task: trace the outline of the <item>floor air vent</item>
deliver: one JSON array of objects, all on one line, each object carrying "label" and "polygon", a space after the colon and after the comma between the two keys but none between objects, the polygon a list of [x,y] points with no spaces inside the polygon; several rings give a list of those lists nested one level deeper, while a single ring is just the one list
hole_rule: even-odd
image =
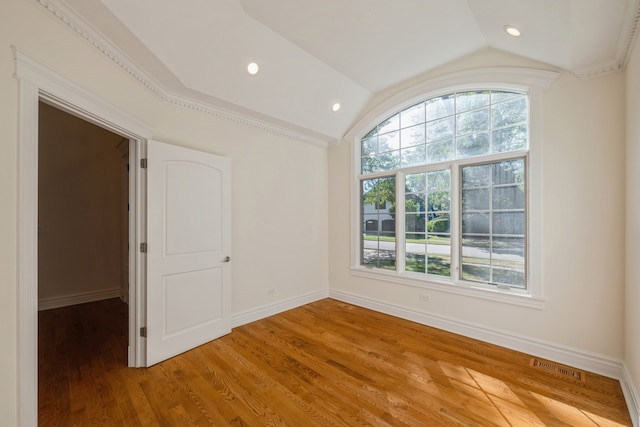
[{"label": "floor air vent", "polygon": [[556,363],[536,358],[532,358],[530,364],[532,367],[544,370],[551,373],[561,376],[584,382],[585,380],[585,376],[584,372],[567,366],[556,364]]}]

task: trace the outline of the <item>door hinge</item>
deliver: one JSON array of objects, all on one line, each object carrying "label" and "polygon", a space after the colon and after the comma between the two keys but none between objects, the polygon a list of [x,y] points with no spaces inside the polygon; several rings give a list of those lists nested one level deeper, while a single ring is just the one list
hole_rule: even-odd
[{"label": "door hinge", "polygon": [[146,169],[147,167],[147,160],[146,158],[142,158],[140,161],[140,166],[141,168]]},{"label": "door hinge", "polygon": [[141,243],[140,246],[140,252],[143,253],[147,253],[147,243]]},{"label": "door hinge", "polygon": [[140,330],[140,335],[141,337],[145,337],[146,339],[147,335],[147,327],[141,327]]}]

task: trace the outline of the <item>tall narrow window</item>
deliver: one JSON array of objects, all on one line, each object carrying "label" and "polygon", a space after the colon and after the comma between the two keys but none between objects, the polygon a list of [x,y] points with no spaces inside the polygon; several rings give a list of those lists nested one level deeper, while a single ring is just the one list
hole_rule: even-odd
[{"label": "tall narrow window", "polygon": [[525,278],[526,217],[525,212],[526,199],[525,194],[525,161],[523,158],[480,165],[466,166],[461,169],[462,227],[462,237],[461,246],[462,262],[461,279],[524,288]]},{"label": "tall narrow window", "polygon": [[395,177],[363,180],[361,189],[362,199],[362,250],[361,263],[366,266],[395,270],[396,266],[395,209],[396,205],[395,192]]}]

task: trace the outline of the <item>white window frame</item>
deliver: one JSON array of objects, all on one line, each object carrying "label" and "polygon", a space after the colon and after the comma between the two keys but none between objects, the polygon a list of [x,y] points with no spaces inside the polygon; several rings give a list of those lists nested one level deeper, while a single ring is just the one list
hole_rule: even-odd
[{"label": "white window frame", "polygon": [[[542,273],[542,199],[541,195],[542,181],[542,125],[541,102],[542,91],[548,89],[559,74],[551,71],[522,68],[499,67],[471,70],[454,73],[431,79],[404,90],[375,107],[368,113],[344,136],[351,148],[351,275],[378,280],[516,305],[540,309],[544,308]],[[526,157],[527,165],[527,267],[526,290],[514,288],[504,289],[491,285],[454,279],[457,275],[447,278],[406,272],[401,268],[402,273],[390,270],[369,268],[360,265],[361,241],[360,183],[361,175],[360,141],[372,128],[394,114],[427,99],[462,91],[473,91],[478,90],[503,90],[527,94],[529,99],[529,150],[483,156],[482,160],[491,161],[505,158]],[[404,178],[406,170],[366,174],[367,177],[396,175],[396,194],[404,193]],[[396,223],[397,247],[401,249],[397,254],[404,253],[401,247],[404,241],[404,222],[401,217]],[[453,246],[458,244],[459,236],[452,231],[452,269],[458,266],[457,251]],[[452,169],[452,188],[458,188],[458,166]],[[459,212],[457,197],[451,197],[451,212]],[[451,166],[451,162],[438,165],[438,169]],[[397,197],[398,203],[403,203],[404,197]]]}]

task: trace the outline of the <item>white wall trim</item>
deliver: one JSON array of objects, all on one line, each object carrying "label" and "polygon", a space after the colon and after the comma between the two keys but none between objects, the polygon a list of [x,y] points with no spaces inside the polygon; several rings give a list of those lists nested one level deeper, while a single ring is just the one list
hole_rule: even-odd
[{"label": "white wall trim", "polygon": [[622,375],[622,361],[605,356],[581,350],[486,327],[423,311],[388,303],[352,293],[336,290],[330,290],[330,297],[342,301],[408,320],[493,344],[585,370],[619,380]]},{"label": "white wall trim", "polygon": [[37,242],[38,214],[37,173],[38,151],[38,86],[21,79],[19,83],[18,164],[18,316],[18,363],[18,425],[22,427],[37,426],[38,392],[38,336],[37,311],[38,289],[37,285],[38,275],[38,249]]},{"label": "white wall trim", "polygon": [[102,53],[117,66],[151,92],[165,102],[190,110],[210,115],[246,126],[259,129],[270,133],[307,143],[327,147],[331,145],[329,141],[301,131],[282,125],[267,122],[223,107],[212,102],[202,102],[188,97],[173,93],[156,80],[150,76],[134,63],[117,47],[109,40],[87,24],[81,17],[61,1],[57,0],[36,0],[43,8]]},{"label": "white wall trim", "polygon": [[620,381],[623,392],[632,421],[634,427],[640,427],[640,395],[634,386],[632,378],[625,363],[622,370],[622,377]]},{"label": "white wall trim", "polygon": [[121,288],[115,288],[106,290],[80,293],[70,295],[54,297],[42,299],[38,300],[38,311],[46,310],[80,304],[114,298],[120,298],[121,294]]},{"label": "white wall trim", "polygon": [[232,317],[232,328],[233,328],[278,314],[285,311],[292,309],[317,301],[324,299],[329,297],[329,289],[319,291],[311,292],[303,295],[279,301],[252,309],[233,314]]}]

